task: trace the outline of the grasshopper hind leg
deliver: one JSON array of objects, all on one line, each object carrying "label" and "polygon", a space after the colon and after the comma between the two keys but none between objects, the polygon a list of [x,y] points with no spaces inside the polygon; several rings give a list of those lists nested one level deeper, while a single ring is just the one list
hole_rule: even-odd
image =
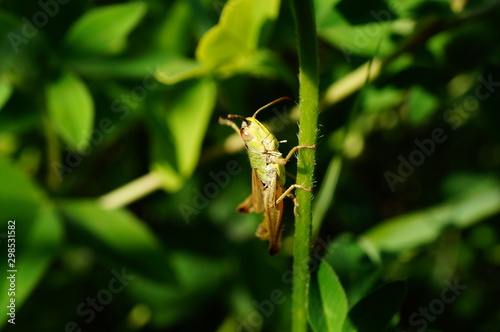
[{"label": "grasshopper hind leg", "polygon": [[289,197],[293,201],[294,205],[294,215],[298,217],[297,208],[299,204],[296,198],[291,192],[296,188],[305,190],[309,192],[313,191],[312,190],[311,188],[307,188],[301,185],[295,184],[293,184],[277,199],[275,203],[276,205],[280,203],[285,197]]},{"label": "grasshopper hind leg", "polygon": [[254,200],[251,194],[250,196],[245,199],[242,203],[238,205],[237,210],[238,213],[245,214],[255,212],[254,204],[253,203]]}]

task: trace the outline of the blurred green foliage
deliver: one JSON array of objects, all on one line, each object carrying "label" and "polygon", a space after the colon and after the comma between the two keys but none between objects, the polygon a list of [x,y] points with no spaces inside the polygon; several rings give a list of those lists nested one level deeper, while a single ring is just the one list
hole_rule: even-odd
[{"label": "blurred green foliage", "polygon": [[[0,303],[5,310],[0,325],[3,331],[22,329],[81,331],[289,331],[292,279],[291,260],[292,206],[285,215],[283,251],[278,257],[267,257],[266,244],[253,237],[261,215],[236,215],[235,208],[250,192],[250,169],[239,138],[216,120],[229,113],[246,115],[282,95],[299,99],[295,34],[289,4],[278,0],[118,1],[53,0],[28,2],[0,1],[0,180],[1,260],[7,262],[7,221],[16,219],[16,326],[7,322],[9,279],[0,279]],[[313,229],[316,245],[312,248],[308,319],[312,331],[406,331],[441,330],[494,331],[500,323],[497,278],[500,268],[499,221],[500,203],[500,138],[498,132],[500,96],[499,1],[388,1],[315,0],[320,62],[321,106]],[[296,144],[296,108],[286,103],[259,114],[283,143],[280,151],[286,152]]]}]

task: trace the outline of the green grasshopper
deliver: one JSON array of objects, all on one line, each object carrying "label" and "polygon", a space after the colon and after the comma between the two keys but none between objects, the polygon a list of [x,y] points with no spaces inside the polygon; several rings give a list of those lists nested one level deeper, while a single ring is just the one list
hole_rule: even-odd
[{"label": "green grasshopper", "polygon": [[[288,189],[284,190],[286,174],[284,164],[285,166],[297,150],[307,148],[313,149],[317,146],[294,146],[284,159],[278,149],[279,144],[286,141],[278,141],[274,135],[260,122],[256,118],[257,114],[262,110],[280,101],[291,99],[287,97],[282,97],[260,108],[250,117],[229,114],[226,119],[220,118],[218,123],[230,126],[243,138],[252,169],[252,194],[236,208],[239,213],[263,212],[264,218],[256,232],[256,236],[263,240],[269,240],[269,255],[275,255],[280,251],[281,243],[283,204],[283,198],[288,197],[294,201],[294,210],[295,216],[298,204],[292,192],[293,189],[298,188],[308,191],[313,190],[298,184],[292,184]],[[241,129],[229,118],[242,121]]]}]

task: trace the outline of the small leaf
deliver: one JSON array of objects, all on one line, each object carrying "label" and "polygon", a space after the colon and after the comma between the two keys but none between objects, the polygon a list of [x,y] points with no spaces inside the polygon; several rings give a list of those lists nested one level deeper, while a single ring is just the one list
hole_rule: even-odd
[{"label": "small leaf", "polygon": [[50,83],[47,89],[47,104],[48,112],[57,132],[64,141],[73,148],[78,149],[85,149],[88,144],[94,119],[94,106],[92,97],[84,83],[78,77],[73,74],[65,71],[58,80]]},{"label": "small leaf", "polygon": [[[8,221],[15,220],[16,257],[14,269],[20,269],[16,275],[16,311],[20,308],[43,276],[49,264],[57,250],[62,238],[62,228],[58,217],[51,205],[47,202],[44,193],[19,170],[5,160],[0,158],[0,177],[2,184],[0,188],[0,221],[3,228],[0,232],[1,252],[7,252],[6,241]],[[0,305],[5,308],[10,300],[7,291],[0,293]],[[0,279],[0,289],[8,289],[9,280],[4,277]],[[0,327],[7,322],[3,317],[0,321]],[[7,256],[3,266],[7,264]]]},{"label": "small leaf", "polygon": [[349,313],[349,318],[344,327],[344,331],[375,332],[384,331],[387,327],[395,315],[399,312],[399,308],[405,296],[406,290],[406,285],[404,281],[396,281],[383,285],[362,299],[353,307]]},{"label": "small leaf", "polygon": [[435,112],[439,104],[437,98],[418,85],[411,87],[408,104],[409,121],[414,124],[418,124],[422,122]]},{"label": "small leaf", "polygon": [[83,238],[87,239],[89,243],[103,255],[106,255],[124,266],[129,267],[139,273],[151,279],[164,282],[174,280],[173,274],[169,264],[167,254],[154,234],[139,220],[126,210],[106,210],[100,207],[95,201],[67,201],[62,205],[62,209],[69,218],[70,225],[75,226]]},{"label": "small leaf", "polygon": [[146,12],[146,4],[142,2],[130,2],[132,3],[119,4],[100,7],[91,10],[78,19],[71,27],[65,38],[65,48],[73,54],[82,55],[112,55],[120,53],[126,47],[126,39],[129,33],[135,28]]},{"label": "small leaf", "polygon": [[330,264],[325,261],[322,261],[318,273],[318,280],[322,303],[323,303],[323,310],[328,329],[329,332],[337,332],[341,330],[347,315],[348,307],[346,296],[343,288],[338,278]]},{"label": "small leaf", "polygon": [[373,113],[390,109],[396,108],[404,99],[404,92],[395,88],[391,86],[386,86],[382,88],[376,88],[372,86],[367,86],[365,90],[363,101],[363,108],[365,112],[369,113]]},{"label": "small leaf", "polygon": [[9,99],[13,91],[12,86],[8,81],[4,79],[0,79],[0,110],[2,109],[5,104]]},{"label": "small leaf", "polygon": [[196,59],[202,63],[212,64],[216,65],[228,61],[233,61],[239,57],[245,57],[254,50],[257,49],[261,35],[262,29],[268,20],[275,20],[279,12],[279,0],[231,0],[226,3],[222,12],[220,22],[206,33],[201,40],[196,51]]},{"label": "small leaf", "polygon": [[167,124],[172,133],[176,148],[176,152],[180,173],[186,177],[191,175],[198,161],[200,155],[202,144],[209,122],[211,114],[215,105],[216,89],[215,83],[210,80],[203,80],[187,89],[173,102],[167,115]]},{"label": "small leaf", "polygon": [[152,148],[152,169],[158,173],[164,179],[163,186],[165,190],[174,191],[180,189],[185,180],[190,177],[196,166],[200,155],[203,141],[215,103],[216,93],[216,84],[211,80],[207,79],[195,82],[189,85],[175,86],[170,96],[168,104],[162,103],[162,107],[152,109],[153,119],[151,123],[153,141]]},{"label": "small leaf", "polygon": [[21,218],[26,220],[30,220],[34,218],[39,207],[44,198],[44,194],[37,185],[28,178],[22,172],[9,162],[1,157],[0,160],[0,177],[2,185],[0,185],[0,220],[8,220],[12,218]]}]

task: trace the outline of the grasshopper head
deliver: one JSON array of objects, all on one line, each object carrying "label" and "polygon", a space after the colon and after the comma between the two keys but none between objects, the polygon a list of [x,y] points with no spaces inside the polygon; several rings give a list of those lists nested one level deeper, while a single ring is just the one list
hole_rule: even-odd
[{"label": "grasshopper head", "polygon": [[240,116],[230,115],[229,118],[237,118],[242,120],[242,124],[239,132],[244,141],[246,146],[248,150],[255,152],[262,153],[272,151],[276,151],[279,144],[277,140],[273,134],[259,121],[253,117],[249,117],[245,118]]},{"label": "grasshopper head", "polygon": [[[283,100],[290,100],[290,97],[281,97],[262,107],[257,110],[252,117],[245,117],[237,115],[228,115],[228,119],[237,119],[242,121],[242,125],[239,132],[244,141],[248,151],[258,153],[270,153],[279,154],[278,147],[279,143],[275,136],[259,121],[256,118],[257,114],[262,110],[267,108],[272,105]],[[238,132],[237,126],[231,121],[227,122],[223,120],[222,124],[230,125]]]}]

